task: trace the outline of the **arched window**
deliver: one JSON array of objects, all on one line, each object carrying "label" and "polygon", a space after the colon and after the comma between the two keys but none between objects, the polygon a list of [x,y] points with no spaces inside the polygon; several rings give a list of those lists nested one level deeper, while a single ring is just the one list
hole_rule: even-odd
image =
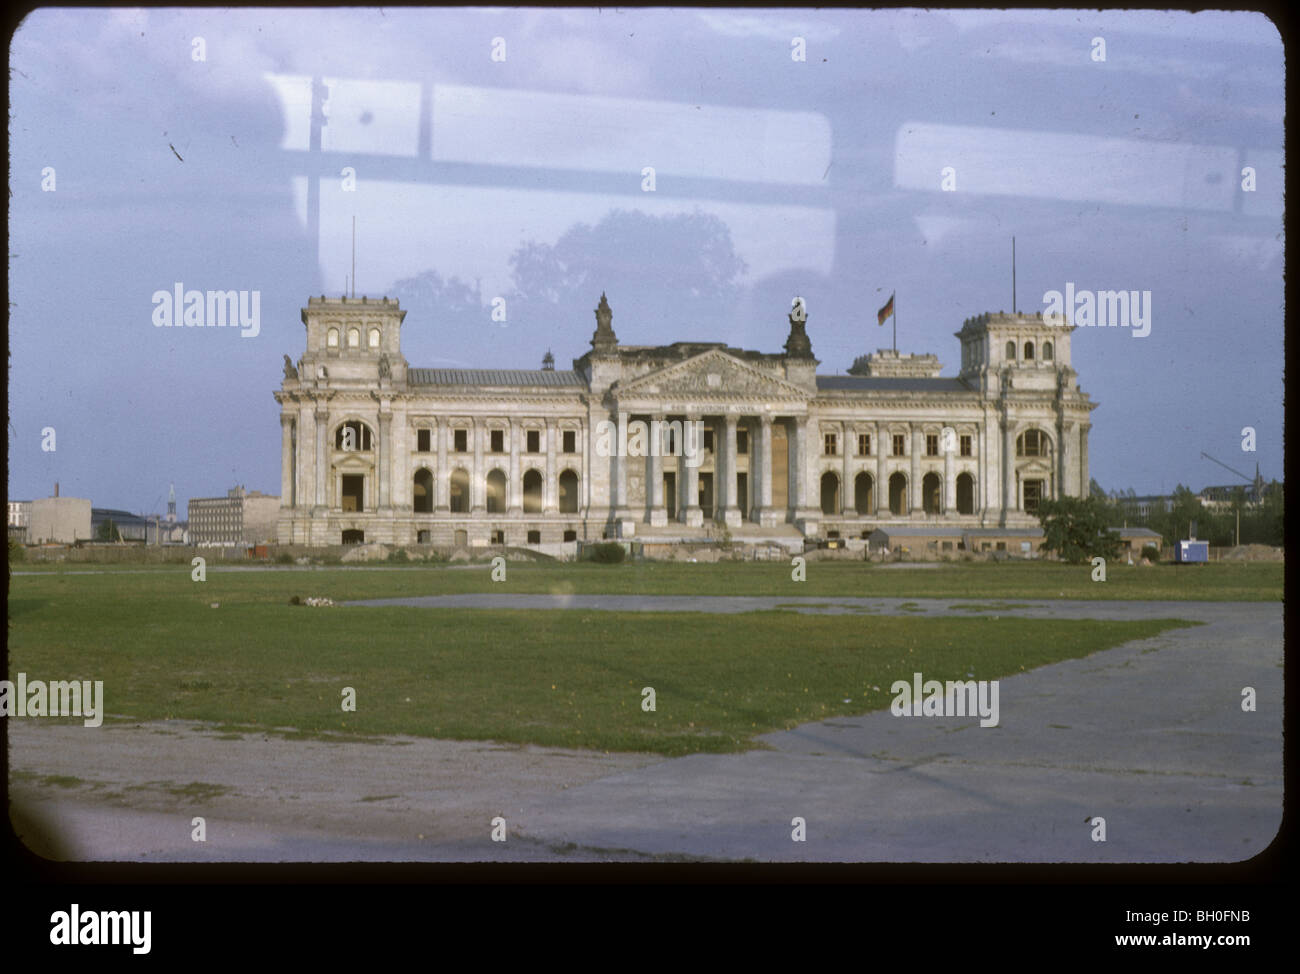
[{"label": "arched window", "polygon": [[922,482],[922,504],[924,513],[934,515],[942,513],[942,491],[940,477],[934,471],[924,475]]},{"label": "arched window", "polygon": [[577,474],[571,470],[566,469],[559,475],[559,509],[561,513],[577,513],[579,501],[579,479]]},{"label": "arched window", "polygon": [[834,472],[825,472],[820,481],[821,498],[821,509],[823,514],[838,514],[839,479]]},{"label": "arched window", "polygon": [[541,473],[533,468],[524,473],[522,481],[523,495],[523,509],[525,513],[532,514],[541,513],[543,505],[543,478]]},{"label": "arched window", "polygon": [[358,328],[354,327],[348,330],[348,347],[353,349],[360,348],[360,332]]},{"label": "arched window", "polygon": [[956,501],[958,514],[974,514],[974,482],[972,476],[968,473],[960,473],[956,481]]},{"label": "arched window", "polygon": [[366,452],[373,449],[371,428],[365,424],[355,420],[351,420],[342,424],[337,428],[335,438],[335,449],[351,452],[356,451]]},{"label": "arched window", "polygon": [[457,469],[451,474],[450,481],[449,504],[451,513],[469,513],[469,475],[464,469]]},{"label": "arched window", "polygon": [[1015,361],[1016,357],[1016,346],[1014,341],[1008,341],[1006,344],[1006,359],[1009,361]]},{"label": "arched window", "polygon": [[1024,358],[1026,361],[1030,361],[1034,360],[1034,353],[1035,351],[1033,342],[1025,342],[1024,351]]},{"label": "arched window", "polygon": [[1051,341],[1043,342],[1042,357],[1044,361],[1053,361],[1054,352],[1053,351],[1053,346]]},{"label": "arched window", "polygon": [[433,478],[431,472],[422,468],[414,473],[413,490],[413,513],[433,513]]},{"label": "arched window", "polygon": [[372,328],[369,332],[368,340],[369,348],[372,350],[378,350],[380,346],[380,330],[377,328]]},{"label": "arched window", "polygon": [[900,515],[909,513],[909,507],[907,495],[907,476],[899,471],[890,476],[888,483],[889,491],[889,506],[891,514]]},{"label": "arched window", "polygon": [[338,348],[339,344],[339,332],[337,328],[330,328],[327,333],[327,348],[334,349]]},{"label": "arched window", "polygon": [[1021,434],[1017,439],[1016,451],[1017,457],[1046,457],[1050,455],[1050,441],[1045,433],[1036,429],[1030,429]]},{"label": "arched window", "polygon": [[861,515],[873,513],[873,479],[870,473],[862,472],[855,477],[855,512]]},{"label": "arched window", "polygon": [[486,480],[486,509],[488,513],[504,513],[506,509],[506,496],[507,478],[503,471],[495,469],[488,473]]}]

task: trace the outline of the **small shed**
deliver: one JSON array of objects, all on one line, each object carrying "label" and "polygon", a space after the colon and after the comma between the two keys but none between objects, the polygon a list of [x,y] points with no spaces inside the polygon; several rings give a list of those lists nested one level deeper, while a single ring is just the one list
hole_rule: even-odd
[{"label": "small shed", "polygon": [[1205,540],[1180,540],[1175,547],[1175,563],[1208,563],[1208,553],[1209,543]]}]

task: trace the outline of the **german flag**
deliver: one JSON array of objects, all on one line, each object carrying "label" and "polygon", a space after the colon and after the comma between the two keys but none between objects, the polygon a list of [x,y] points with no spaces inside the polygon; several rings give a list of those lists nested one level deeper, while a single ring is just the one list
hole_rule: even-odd
[{"label": "german flag", "polygon": [[894,312],[894,294],[891,293],[891,296],[887,303],[879,310],[877,315],[878,319],[878,325],[882,327],[884,323]]}]

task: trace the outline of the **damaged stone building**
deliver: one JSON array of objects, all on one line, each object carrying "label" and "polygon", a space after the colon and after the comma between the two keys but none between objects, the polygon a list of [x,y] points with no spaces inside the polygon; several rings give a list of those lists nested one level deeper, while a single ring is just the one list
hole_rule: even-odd
[{"label": "damaged stone building", "polygon": [[[1034,529],[1039,502],[1063,495],[1087,495],[1090,401],[1070,364],[1071,328],[1025,314],[985,314],[966,320],[957,333],[962,361],[958,375],[944,378],[938,357],[880,350],[849,375],[819,375],[801,303],[790,314],[783,350],[763,353],[700,340],[653,346],[622,344],[614,331],[611,304],[601,295],[589,349],[566,370],[555,370],[549,354],[539,370],[410,367],[400,349],[406,311],[388,299],[311,297],[302,313],[307,348],[296,364],[284,356],[284,379],[275,396],[281,407],[282,480],[277,532],[281,544],[518,545],[563,552],[570,543],[608,538],[671,541],[709,538],[725,532],[738,542],[831,537],[862,539],[883,526]],[[640,422],[678,431],[693,422],[702,432],[698,456],[683,456],[690,439],[673,433],[654,449],[611,449],[608,430]]]}]

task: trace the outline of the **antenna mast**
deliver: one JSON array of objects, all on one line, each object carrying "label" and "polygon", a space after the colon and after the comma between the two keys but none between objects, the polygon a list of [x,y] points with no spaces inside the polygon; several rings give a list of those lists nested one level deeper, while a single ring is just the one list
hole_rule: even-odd
[{"label": "antenna mast", "polygon": [[352,291],[351,296],[355,298],[355,258],[356,256],[355,239],[356,219],[354,214],[352,222],[352,264],[351,287]]}]

